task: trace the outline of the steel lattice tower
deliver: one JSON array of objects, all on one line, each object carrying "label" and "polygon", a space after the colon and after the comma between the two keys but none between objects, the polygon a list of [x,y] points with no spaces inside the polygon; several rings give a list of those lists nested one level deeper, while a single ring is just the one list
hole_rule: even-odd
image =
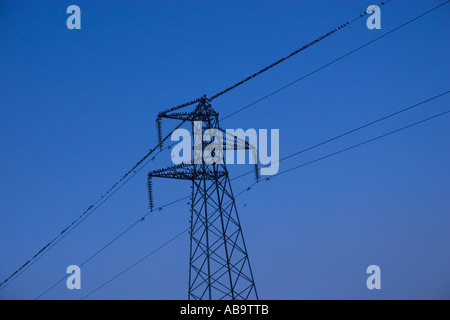
[{"label": "steel lattice tower", "polygon": [[[152,177],[187,180],[192,181],[192,185],[190,221],[190,233],[189,285],[188,300],[258,299],[256,288],[233,193],[228,172],[224,161],[210,164],[206,163],[202,156],[202,150],[208,145],[202,140],[208,129],[217,129],[223,132],[219,125],[218,114],[212,107],[209,100],[204,97],[159,113],[157,120],[158,135],[161,149],[163,143],[161,131],[161,118],[173,119],[181,121],[177,128],[186,123],[191,123],[192,127],[194,148],[193,161],[150,172],[148,176],[149,197],[151,210],[153,207],[152,184]],[[236,137],[231,141],[224,139],[222,153],[225,148],[244,149],[253,149],[254,147]],[[173,112],[189,106],[196,106],[193,112]],[[203,146],[200,150],[194,146]]]}]

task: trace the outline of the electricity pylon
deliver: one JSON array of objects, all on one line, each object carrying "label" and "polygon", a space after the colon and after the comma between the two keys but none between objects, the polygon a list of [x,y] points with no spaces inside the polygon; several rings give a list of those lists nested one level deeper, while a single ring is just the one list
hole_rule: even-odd
[{"label": "electricity pylon", "polygon": [[[153,171],[148,174],[148,181],[150,208],[153,209],[152,178],[157,177],[173,179],[188,180],[192,182],[192,191],[190,203],[190,247],[188,300],[216,300],[227,299],[236,300],[259,299],[256,288],[233,193],[228,172],[224,161],[213,163],[206,162],[201,152],[208,144],[204,141],[209,129],[215,129],[223,132],[219,125],[218,114],[212,107],[210,101],[204,97],[159,113],[156,121],[160,146],[161,150],[163,142],[162,138],[161,121],[164,118],[182,121],[176,128],[180,128],[184,124],[191,124],[194,149],[193,160],[163,169]],[[217,155],[212,152],[211,156],[223,156],[223,150],[231,148],[238,149],[252,149],[256,152],[255,148],[245,141],[234,136],[231,141],[228,136],[223,142]],[[192,112],[173,112],[189,106],[196,106]],[[255,164],[256,175],[258,179],[258,168]],[[218,138],[210,138],[211,142]]]}]

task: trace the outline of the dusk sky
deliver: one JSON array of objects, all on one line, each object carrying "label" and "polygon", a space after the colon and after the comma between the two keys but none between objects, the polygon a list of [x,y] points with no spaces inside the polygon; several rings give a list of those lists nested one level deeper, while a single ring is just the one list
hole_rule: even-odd
[{"label": "dusk sky", "polygon": [[[22,0],[0,2],[0,160],[0,282],[4,281],[92,205],[157,143],[156,118],[158,112],[203,96],[210,97],[339,26],[354,19],[378,1],[342,0],[144,1]],[[388,136],[263,181],[235,198],[260,299],[450,299],[450,117],[449,113]],[[448,91],[450,87],[450,4],[446,4],[400,29],[220,122],[221,128],[279,129],[281,158]],[[172,165],[169,151],[164,151],[138,171],[130,180],[64,238],[0,290],[0,299],[35,299],[65,276],[68,265],[79,265],[148,213],[147,172]],[[392,0],[381,7],[381,29],[368,30],[365,16],[263,74],[214,100],[211,105],[223,118],[323,66],[437,6],[446,0]],[[189,227],[189,199],[166,205],[190,194],[190,182],[155,178],[153,185],[156,208],[162,206],[81,267],[81,290],[69,290],[63,280],[39,299],[80,299]],[[140,263],[90,295],[86,299],[186,299],[188,289],[189,235],[184,233]],[[450,110],[449,93],[410,110],[280,163],[281,172]],[[68,30],[66,7],[74,4],[81,8],[81,30]],[[368,290],[366,268],[372,264],[381,268],[381,289]],[[255,182],[253,173],[231,182],[235,196]],[[248,165],[228,165],[231,180],[254,167]],[[164,121],[163,130],[167,133],[177,122]]]}]

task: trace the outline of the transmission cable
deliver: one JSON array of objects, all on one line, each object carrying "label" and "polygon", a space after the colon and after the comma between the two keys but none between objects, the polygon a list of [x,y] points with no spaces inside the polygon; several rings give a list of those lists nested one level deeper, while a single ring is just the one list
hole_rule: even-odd
[{"label": "transmission cable", "polygon": [[[214,95],[209,100],[213,100],[222,95],[253,79],[256,77],[269,70],[281,63],[289,59],[313,45],[321,41],[349,25],[362,18],[370,12],[365,11],[358,16],[358,17],[335,28],[326,33],[307,44],[275,62],[268,66],[262,69],[241,81]],[[381,2],[380,6],[385,5],[392,0],[386,0],[388,1]]]},{"label": "transmission cable", "polygon": [[[148,160],[144,165],[139,168],[140,164],[144,161],[161,146],[158,145],[152,149],[139,161],[117,182],[93,204],[88,207],[83,213],[64,229],[54,238],[30,259],[7,278],[0,284],[0,291],[4,289],[16,279],[20,275],[29,268],[69,234],[94,212],[113,195],[119,190],[141,170],[143,169],[148,162],[153,161],[157,155],[161,153],[164,149],[159,150],[154,156],[154,157]],[[163,141],[167,140],[170,136],[170,134],[163,139]],[[176,127],[178,128],[184,123],[182,123]]]},{"label": "transmission cable", "polygon": [[[430,98],[390,114],[368,123],[360,126],[344,133],[338,135],[314,145],[293,153],[282,158],[274,163],[278,163],[311,150],[324,145],[341,138],[378,123],[398,115],[405,112],[423,105],[434,100],[444,96],[450,93],[450,91],[445,91],[447,92],[442,93]],[[255,172],[252,170],[235,177],[230,180],[235,180]]]},{"label": "transmission cable", "polygon": [[[187,196],[171,202],[149,211],[144,215],[133,223],[127,228],[111,240],[105,245],[80,264],[78,265],[80,268],[86,264],[112,244],[127,233],[133,228],[140,223],[145,221],[148,216],[156,211],[160,211],[166,207],[187,199],[191,196]],[[69,273],[62,278],[56,282],[34,299],[36,300],[40,299],[44,295],[50,291],[69,276]]]},{"label": "transmission cable", "polygon": [[110,279],[82,298],[81,300],[83,300],[103,287],[123,274],[154,254],[178,238],[189,230],[191,228],[187,228],[181,232],[163,244],[159,247],[148,254],[133,264]]},{"label": "transmission cable", "polygon": [[447,4],[450,0],[437,6],[418,16],[395,28],[376,38],[353,50],[326,64],[303,76],[270,93],[255,101],[241,108],[222,118],[221,120],[224,120],[256,104],[297,83],[326,68],[345,58],[362,49],[387,36],[404,27],[417,20],[434,11]]}]

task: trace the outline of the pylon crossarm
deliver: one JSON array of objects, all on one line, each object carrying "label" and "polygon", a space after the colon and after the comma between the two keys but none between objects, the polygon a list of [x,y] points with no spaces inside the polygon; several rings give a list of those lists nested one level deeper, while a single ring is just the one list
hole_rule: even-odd
[{"label": "pylon crossarm", "polygon": [[201,101],[202,99],[203,98],[200,98],[193,100],[183,104],[173,107],[170,108],[166,110],[159,113],[158,115],[159,117],[163,117],[167,115],[167,113],[172,112],[176,110],[178,110],[185,107],[192,105]]}]

